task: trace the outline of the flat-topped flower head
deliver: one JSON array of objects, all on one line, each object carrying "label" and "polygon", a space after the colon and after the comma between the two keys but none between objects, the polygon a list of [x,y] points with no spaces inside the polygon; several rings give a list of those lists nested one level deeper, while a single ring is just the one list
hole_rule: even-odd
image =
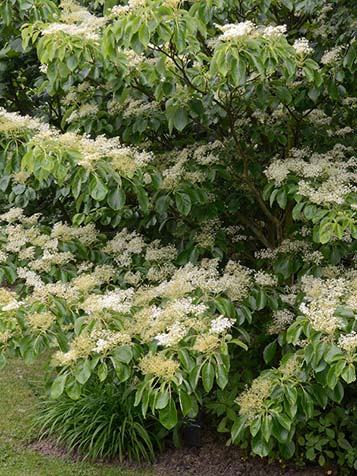
[{"label": "flat-topped flower head", "polygon": [[144,375],[153,376],[157,377],[164,380],[172,380],[174,377],[180,366],[178,362],[172,359],[166,357],[162,354],[147,354],[140,360],[139,364],[139,368]]}]

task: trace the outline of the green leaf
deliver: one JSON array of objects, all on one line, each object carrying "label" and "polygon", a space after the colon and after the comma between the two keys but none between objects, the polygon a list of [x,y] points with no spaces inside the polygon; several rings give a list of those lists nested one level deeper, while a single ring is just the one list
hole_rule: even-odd
[{"label": "green leaf", "polygon": [[159,214],[163,214],[168,210],[170,203],[170,197],[167,195],[162,195],[157,199],[155,204],[155,208]]},{"label": "green leaf", "polygon": [[340,348],[334,345],[330,345],[324,356],[325,361],[330,364],[339,360],[344,357],[344,355]]},{"label": "green leaf", "polygon": [[0,190],[3,192],[5,192],[10,182],[11,177],[8,175],[3,175],[0,179]]},{"label": "green leaf", "polygon": [[334,389],[336,385],[338,380],[338,376],[336,375],[336,371],[335,366],[331,366],[327,374],[326,380],[327,382],[328,387],[332,389],[332,390]]},{"label": "green leaf", "polygon": [[281,274],[285,279],[289,277],[293,272],[294,270],[293,266],[293,262],[290,258],[286,258],[278,262],[273,265],[274,273],[277,274]]},{"label": "green leaf", "polygon": [[143,22],[140,28],[139,27],[138,36],[140,41],[145,48],[148,44],[150,40],[150,33],[148,28],[146,24],[144,23]]},{"label": "green leaf", "polygon": [[55,399],[59,398],[62,394],[64,390],[67,377],[67,373],[58,375],[52,384],[50,392],[51,398]]},{"label": "green leaf", "polygon": [[237,313],[236,309],[231,300],[223,297],[219,297],[214,300],[214,303],[218,311],[222,314],[229,317],[234,318],[236,317]]},{"label": "green leaf", "polygon": [[239,339],[233,339],[228,342],[229,344],[233,344],[237,345],[243,349],[247,351],[249,347],[248,346],[248,345],[244,343],[244,342]]},{"label": "green leaf", "polygon": [[317,211],[317,209],[315,205],[307,204],[304,209],[304,213],[305,217],[309,220],[312,220],[314,217]]},{"label": "green leaf", "polygon": [[308,449],[305,454],[306,458],[310,460],[310,461],[314,461],[315,459],[315,451],[313,447],[312,447],[308,448]]},{"label": "green leaf", "polygon": [[107,202],[110,207],[111,208],[116,211],[122,209],[125,203],[126,197],[124,190],[119,188],[110,192],[107,198]]},{"label": "green leaf", "polygon": [[298,393],[296,388],[291,386],[286,386],[285,389],[285,394],[290,406],[294,406],[296,404],[297,400]]},{"label": "green leaf", "polygon": [[284,459],[289,459],[294,455],[295,451],[295,445],[293,441],[287,441],[279,445],[280,451]]},{"label": "green leaf", "polygon": [[98,176],[93,176],[90,182],[89,187],[89,191],[90,195],[94,200],[99,201],[100,201],[104,200],[107,195],[108,191],[108,189],[106,186]]},{"label": "green leaf", "polygon": [[341,382],[339,381],[338,380],[337,384],[333,390],[333,392],[329,395],[331,399],[340,404],[344,396],[344,388]]},{"label": "green leaf", "polygon": [[252,450],[253,452],[261,457],[266,457],[269,453],[269,445],[261,435],[256,435],[252,440]]},{"label": "green leaf", "polygon": [[191,410],[192,406],[192,401],[191,396],[187,394],[184,390],[180,389],[179,390],[179,401],[182,413],[185,416],[187,416]]},{"label": "green leaf", "polygon": [[264,415],[262,419],[261,432],[266,442],[269,442],[271,436],[272,430],[272,419],[271,415]]},{"label": "green leaf", "polygon": [[294,221],[298,220],[300,218],[301,214],[301,212],[305,204],[306,203],[301,202],[300,203],[296,203],[292,211],[292,217]]},{"label": "green leaf", "polygon": [[131,371],[129,367],[123,363],[116,361],[115,364],[115,370],[118,378],[120,382],[124,382],[128,380],[131,374]]},{"label": "green leaf", "polygon": [[287,193],[285,189],[283,189],[279,191],[276,198],[278,203],[280,207],[280,208],[285,209],[287,204]]},{"label": "green leaf", "polygon": [[351,363],[343,369],[341,375],[344,381],[348,384],[349,384],[355,381],[356,379],[356,375],[355,366]]},{"label": "green leaf", "polygon": [[191,200],[189,195],[183,192],[177,192],[175,195],[175,200],[176,206],[179,212],[186,216],[187,215],[188,215],[191,209],[192,203],[191,205]]},{"label": "green leaf", "polygon": [[265,292],[261,289],[259,289],[255,296],[256,300],[256,306],[258,311],[264,309],[265,305],[266,307],[267,300]]},{"label": "green leaf", "polygon": [[167,389],[160,389],[160,390],[156,399],[155,404],[155,408],[158,409],[164,409],[168,404],[170,399],[170,395]]},{"label": "green leaf", "polygon": [[263,354],[264,360],[266,364],[270,363],[273,359],[276,353],[277,348],[277,344],[276,341],[273,341],[266,346],[263,352]]},{"label": "green leaf", "polygon": [[139,206],[143,213],[146,214],[148,213],[149,204],[149,200],[148,195],[144,188],[142,186],[138,185],[135,187],[138,200]]},{"label": "green leaf", "polygon": [[255,419],[251,422],[249,426],[252,437],[254,437],[259,433],[261,426],[261,417],[255,417]]},{"label": "green leaf", "polygon": [[186,109],[185,109],[181,107],[176,109],[175,109],[173,117],[173,126],[180,132],[185,128],[189,121],[188,115]]},{"label": "green leaf", "polygon": [[90,377],[92,369],[91,366],[91,362],[87,359],[82,362],[81,362],[75,367],[74,374],[77,381],[82,385],[83,385],[87,382]]},{"label": "green leaf", "polygon": [[288,431],[290,431],[291,426],[291,422],[287,415],[283,414],[277,414],[275,418],[283,428],[284,428]]},{"label": "green leaf", "polygon": [[317,402],[322,408],[326,408],[328,401],[328,396],[325,389],[319,385],[317,384],[311,386],[311,391],[313,396]]},{"label": "green leaf", "polygon": [[65,388],[67,395],[73,400],[77,400],[80,398],[82,386],[80,385],[74,377],[70,376],[69,380],[68,378],[67,380]]},{"label": "green leaf", "polygon": [[235,421],[232,427],[231,432],[231,438],[233,443],[239,443],[242,439],[244,436],[245,431],[246,427],[247,417],[245,416],[239,416]]},{"label": "green leaf", "polygon": [[218,385],[222,390],[227,386],[228,382],[228,378],[227,369],[222,365],[217,365],[216,370],[216,380]]},{"label": "green leaf", "polygon": [[119,361],[119,362],[127,364],[130,362],[133,357],[133,353],[132,348],[128,345],[123,345],[114,352],[113,357],[114,359]]},{"label": "green leaf", "polygon": [[202,363],[201,365],[197,365],[191,369],[189,376],[189,381],[192,388],[194,390],[196,389],[199,379],[202,367]]},{"label": "green leaf", "polygon": [[202,371],[202,377],[203,387],[208,394],[211,390],[213,386],[215,373],[214,365],[210,362],[206,362],[203,366]]},{"label": "green leaf", "polygon": [[108,368],[106,363],[104,362],[102,362],[99,366],[97,371],[99,379],[102,383],[105,379],[106,380],[108,373]]},{"label": "green leaf", "polygon": [[276,416],[273,417],[272,426],[272,435],[276,438],[279,443],[285,443],[288,439],[289,435],[289,431],[281,426],[278,422],[276,418]]},{"label": "green leaf", "polygon": [[168,430],[171,430],[177,425],[178,419],[177,415],[177,411],[175,403],[172,399],[170,399],[168,405],[163,409],[159,411],[159,420],[162,425]]}]

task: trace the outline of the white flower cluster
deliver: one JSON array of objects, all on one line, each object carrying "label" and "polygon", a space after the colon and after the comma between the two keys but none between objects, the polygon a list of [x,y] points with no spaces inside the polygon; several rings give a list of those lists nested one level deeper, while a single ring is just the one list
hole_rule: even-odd
[{"label": "white flower cluster", "polygon": [[79,108],[71,113],[71,115],[66,119],[69,124],[73,122],[81,119],[87,117],[95,116],[98,113],[99,109],[98,105],[94,104],[82,104]]},{"label": "white flower cluster", "polygon": [[196,233],[194,238],[196,243],[203,248],[211,248],[214,246],[217,232],[220,228],[220,220],[217,218],[206,221],[202,224],[200,229]]},{"label": "white flower cluster", "polygon": [[[141,99],[137,99],[127,98],[123,103],[114,107],[115,103],[110,105],[111,111],[116,113],[120,112],[120,115],[124,118],[130,118],[138,116],[142,116],[151,117],[155,112],[160,111],[160,104],[155,101],[145,101]],[[135,63],[130,63],[129,63],[131,67],[135,67]],[[146,58],[142,58],[143,61]]]},{"label": "white flower cluster", "polygon": [[17,208],[12,208],[7,212],[0,215],[0,221],[5,221],[9,223],[11,223],[19,220],[24,216],[23,213],[23,209],[21,208],[15,207]]},{"label": "white flower cluster", "polygon": [[231,225],[223,229],[232,242],[233,243],[237,243],[241,241],[246,241],[248,238],[248,236],[241,232],[245,229],[240,225]]},{"label": "white flower cluster", "polygon": [[262,36],[266,38],[276,38],[282,36],[286,33],[287,29],[287,25],[279,25],[277,26],[271,26],[265,27],[262,31]]},{"label": "white flower cluster", "polygon": [[337,329],[341,328],[342,322],[340,318],[335,315],[336,309],[342,302],[348,292],[348,282],[345,278],[323,279],[305,275],[302,279],[302,289],[305,294],[305,300],[300,306],[300,312],[308,317],[313,328],[318,331],[321,331],[329,335],[333,335]]},{"label": "white flower cluster", "polygon": [[97,27],[97,25],[94,29],[94,25],[80,25],[61,23],[52,23],[42,30],[42,34],[45,36],[54,36],[58,37],[63,34],[76,37],[79,39],[84,39],[88,41],[99,41],[100,37],[98,33],[94,31]]},{"label": "white flower cluster", "polygon": [[199,287],[203,292],[216,294],[225,293],[233,300],[238,301],[245,297],[252,283],[251,278],[251,272],[236,262],[229,261],[222,276],[217,269],[218,264],[217,260],[207,260],[195,266],[189,263],[176,271],[170,281],[163,282],[158,286],[147,291],[150,298],[156,296],[177,297],[181,297]]},{"label": "white flower cluster", "polygon": [[316,126],[326,127],[324,126],[329,125],[330,125],[332,121],[332,117],[328,116],[323,110],[319,109],[313,109],[307,116],[307,120],[312,124]]},{"label": "white flower cluster", "polygon": [[0,133],[15,134],[18,132],[22,132],[27,129],[38,130],[42,128],[47,128],[47,126],[38,120],[33,118],[29,116],[22,116],[14,112],[7,112],[4,108],[0,108]]},{"label": "white flower cluster", "polygon": [[343,50],[343,46],[338,46],[334,48],[325,52],[321,59],[321,63],[325,65],[329,65],[334,63],[337,61],[341,54]]},{"label": "white flower cluster", "polygon": [[354,157],[348,158],[350,149],[340,144],[336,144],[333,149],[324,153],[312,153],[307,149],[300,150],[296,149],[291,149],[291,156],[284,160],[275,159],[264,172],[268,179],[274,181],[278,187],[291,175],[301,177],[298,183],[298,190],[300,195],[305,196],[312,202],[318,204],[328,204],[333,203],[344,204],[346,195],[357,191],[357,172],[357,159]]},{"label": "white flower cluster", "polygon": [[268,329],[268,333],[271,334],[278,334],[286,329],[294,320],[294,314],[288,310],[284,309],[285,310],[279,310],[274,312],[272,322]]},{"label": "white flower cluster", "polygon": [[146,249],[145,259],[149,261],[161,262],[164,261],[170,261],[174,260],[177,256],[177,252],[176,248],[172,245],[160,246],[160,240],[155,240],[148,245]]},{"label": "white flower cluster", "polygon": [[53,238],[59,239],[66,242],[67,241],[78,240],[84,245],[88,246],[96,242],[98,233],[95,228],[94,224],[90,224],[83,226],[77,227],[69,226],[67,223],[58,222],[53,225],[50,236]]},{"label": "white flower cluster", "polygon": [[132,305],[133,301],[134,293],[135,292],[133,288],[127,289],[120,289],[102,294],[92,294],[81,304],[81,308],[88,314],[101,312],[104,309],[110,310],[119,313],[124,314],[130,312]]},{"label": "white flower cluster", "polygon": [[257,285],[262,286],[266,286],[273,287],[277,285],[278,281],[277,277],[270,274],[266,272],[259,270],[254,273],[254,279]]},{"label": "white flower cluster", "polygon": [[9,113],[0,108],[0,133],[22,134],[23,136],[27,131],[36,132],[27,143],[28,150],[35,148],[48,156],[55,156],[57,161],[60,157],[66,156],[65,151],[71,153],[72,157],[77,157],[77,164],[91,170],[95,167],[97,162],[102,159],[106,159],[110,163],[114,170],[126,176],[132,176],[138,168],[145,167],[153,158],[153,154],[147,151],[143,151],[135,147],[125,146],[121,144],[119,138],[110,138],[100,135],[93,139],[86,135],[82,135],[71,132],[61,134],[58,130],[51,128],[47,125],[26,116],[21,116],[15,113]]},{"label": "white flower cluster", "polygon": [[234,320],[228,318],[221,315],[215,319],[214,318],[211,322],[211,327],[209,331],[210,334],[220,334],[226,331],[231,328],[234,324]]},{"label": "white flower cluster", "polygon": [[14,300],[2,307],[2,310],[5,311],[12,311],[20,308],[24,303],[24,301],[20,301]]},{"label": "white flower cluster", "polygon": [[213,164],[219,162],[219,153],[223,148],[223,143],[217,140],[206,144],[199,145],[194,147],[193,158],[198,164],[203,165],[208,165]]},{"label": "white flower cluster", "polygon": [[70,252],[51,252],[45,249],[42,256],[37,259],[32,261],[29,266],[34,270],[38,272],[41,271],[45,271],[50,272],[52,265],[64,265],[72,261],[72,263],[75,259],[74,255]]},{"label": "white flower cluster", "polygon": [[[2,311],[12,318],[20,309],[32,334],[49,332],[58,317],[42,305],[50,306],[54,297],[63,299],[75,315],[83,317],[83,330],[72,339],[69,352],[57,352],[54,358],[55,365],[63,366],[72,365],[80,358],[86,358],[93,352],[106,355],[122,344],[130,344],[133,338],[149,343],[155,341],[161,347],[174,347],[189,335],[197,352],[209,353],[217,349],[234,323],[232,319],[212,313],[212,300],[223,294],[235,301],[243,300],[254,283],[251,271],[231,260],[221,272],[219,261],[205,259],[198,265],[188,264],[178,268],[173,263],[176,257],[176,249],[171,246],[161,246],[157,240],[149,244],[145,243],[142,236],[124,229],[111,240],[104,243],[93,226],[75,227],[59,222],[50,229],[38,223],[40,216],[24,217],[22,210],[17,210],[17,223],[6,223],[0,226],[0,248],[5,249],[5,256],[15,256],[18,263],[21,255],[21,266],[17,268],[18,278],[24,281],[28,289],[28,296],[21,301],[14,292],[3,300]],[[77,256],[76,249],[79,241],[84,248],[100,251],[108,264],[96,265]],[[53,278],[53,268],[61,271],[70,260],[69,273],[76,267],[76,275],[65,278],[69,281],[47,282]],[[153,285],[151,280],[156,273],[156,278],[163,272],[166,279],[158,278],[159,285]],[[41,312],[32,312],[33,307],[38,309],[41,303]],[[269,276],[261,275],[261,279],[266,282]]]},{"label": "white flower cluster", "polygon": [[91,350],[99,354],[104,354],[107,352],[124,344],[130,344],[132,338],[128,334],[120,332],[116,332],[108,330],[102,330],[100,331],[94,331],[93,336],[92,336],[95,341],[95,347]]},{"label": "white flower cluster", "polygon": [[118,264],[122,266],[126,266],[131,263],[132,255],[140,254],[144,250],[145,244],[143,238],[135,232],[130,233],[126,228],[121,231],[115,235],[113,239],[109,241],[103,249],[103,251],[113,256]]},{"label": "white flower cluster", "polygon": [[357,333],[353,330],[350,334],[341,335],[338,341],[338,346],[343,350],[349,353],[353,353],[356,350],[357,346]]},{"label": "white flower cluster", "polygon": [[51,23],[42,30],[42,35],[47,36],[55,36],[57,39],[63,34],[79,38],[79,39],[98,42],[100,38],[98,31],[107,22],[107,18],[94,16],[86,9],[74,2],[69,1],[67,2],[61,2],[62,13],[59,18],[60,22],[55,22]]},{"label": "white flower cluster", "polygon": [[284,239],[276,248],[272,249],[266,249],[260,250],[255,253],[256,258],[261,259],[266,259],[273,260],[283,254],[295,255],[298,254],[303,258],[304,262],[309,263],[319,264],[323,262],[324,258],[323,254],[319,250],[314,250],[309,242],[301,240],[296,240]]},{"label": "white flower cluster", "polygon": [[309,42],[306,38],[301,38],[294,41],[293,47],[298,55],[307,55],[313,52],[313,48],[310,47]]},{"label": "white flower cluster", "polygon": [[165,347],[170,347],[178,344],[186,335],[188,330],[182,322],[175,322],[170,326],[168,328],[168,332],[162,333],[155,336],[155,341],[156,339],[159,345]]},{"label": "white flower cluster", "polygon": [[227,24],[222,26],[216,25],[223,33],[219,38],[222,41],[229,41],[236,40],[241,37],[246,36],[255,31],[255,25],[251,21],[242,22],[237,24]]},{"label": "white flower cluster", "polygon": [[253,22],[249,21],[237,23],[236,24],[216,25],[215,26],[224,33],[219,36],[218,40],[224,42],[236,41],[242,37],[253,36],[260,36],[267,39],[271,39],[278,38],[285,35],[287,29],[287,25],[269,26],[256,26]]}]

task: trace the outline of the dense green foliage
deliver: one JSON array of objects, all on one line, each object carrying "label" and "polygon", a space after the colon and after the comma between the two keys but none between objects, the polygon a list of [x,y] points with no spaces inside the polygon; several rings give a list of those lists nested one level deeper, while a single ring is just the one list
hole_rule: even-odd
[{"label": "dense green foliage", "polygon": [[[145,445],[120,446],[121,426],[116,427],[119,455],[126,449],[130,456],[150,456],[153,450],[146,440],[155,417],[166,430],[175,432],[185,420],[195,418],[201,410],[208,412],[219,431],[229,433],[231,443],[241,444],[261,456],[306,458],[323,464],[330,459],[357,469],[352,423],[346,422],[346,414],[355,420],[357,276],[355,266],[357,223],[356,159],[353,155],[354,79],[357,46],[353,37],[353,2],[346,1],[234,0],[142,0],[93,2],[1,0],[0,114],[0,202],[3,208],[0,229],[0,272],[4,282],[14,287],[1,293],[0,336],[0,362],[5,365],[7,352],[32,360],[50,347],[53,351],[50,394],[56,401],[48,405],[49,420],[67,404],[70,412],[86,406],[96,378],[114,393],[118,387],[127,396],[120,410],[143,431]],[[84,424],[83,435],[75,434],[76,445],[85,448],[91,427]],[[64,426],[58,429],[64,441],[73,429]]]}]

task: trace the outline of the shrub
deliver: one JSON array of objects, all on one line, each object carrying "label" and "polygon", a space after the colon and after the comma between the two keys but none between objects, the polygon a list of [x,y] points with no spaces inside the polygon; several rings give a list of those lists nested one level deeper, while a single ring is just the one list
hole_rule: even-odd
[{"label": "shrub", "polygon": [[[28,111],[18,111],[19,94],[4,80],[0,118],[0,199],[4,209],[0,219],[0,276],[13,289],[1,292],[0,337],[0,365],[6,364],[6,353],[19,354],[30,361],[48,348],[53,349],[51,393],[53,398],[77,397],[96,374],[103,385],[115,379],[133,389],[134,403],[146,418],[157,418],[167,430],[178,429],[184,418],[194,418],[202,407],[216,413],[218,429],[230,433],[230,442],[248,445],[256,455],[294,457],[302,433],[324,413],[337,406],[348,409],[356,383],[356,210],[356,184],[353,130],[354,84],[356,45],[353,35],[353,2],[290,1],[221,1],[131,0],[117,5],[112,2],[43,2],[42,8],[27,9],[28,1],[18,0],[2,5],[3,70],[24,58],[33,65],[26,101]],[[352,458],[339,459],[353,465]]]}]

